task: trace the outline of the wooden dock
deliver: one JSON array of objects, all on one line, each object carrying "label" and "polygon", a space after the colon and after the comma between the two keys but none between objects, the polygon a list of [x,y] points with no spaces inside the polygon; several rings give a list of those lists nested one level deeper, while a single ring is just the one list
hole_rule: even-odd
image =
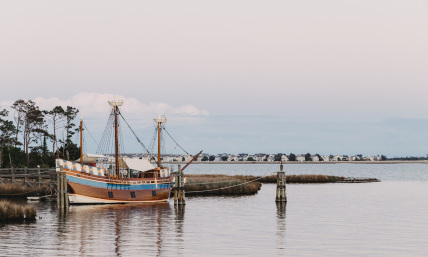
[{"label": "wooden dock", "polygon": [[55,168],[2,168],[0,171],[0,184],[19,184],[31,188],[39,186],[46,185],[50,187],[52,193],[56,192],[57,188],[57,174]]}]

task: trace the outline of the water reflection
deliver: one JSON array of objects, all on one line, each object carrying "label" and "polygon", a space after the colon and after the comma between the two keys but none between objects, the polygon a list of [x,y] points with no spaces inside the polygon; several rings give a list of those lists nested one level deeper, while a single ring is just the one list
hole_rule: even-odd
[{"label": "water reflection", "polygon": [[79,249],[79,254],[84,255],[94,250],[103,252],[109,255],[113,254],[117,256],[126,256],[131,249],[135,255],[141,247],[150,248],[154,255],[161,256],[164,246],[164,234],[169,230],[168,225],[171,218],[171,208],[169,203],[158,203],[154,204],[116,205],[101,205],[71,206],[67,213],[58,212],[58,245],[65,248],[69,245],[77,244],[73,247]]},{"label": "water reflection", "polygon": [[286,242],[286,202],[276,202],[277,214],[277,231],[276,235],[277,241],[277,249],[281,254],[285,254]]},{"label": "water reflection", "polygon": [[176,240],[177,248],[178,250],[177,255],[182,255],[183,246],[184,238],[184,230],[183,232],[184,221],[185,205],[174,205],[175,221],[175,231],[176,237],[175,242]]}]

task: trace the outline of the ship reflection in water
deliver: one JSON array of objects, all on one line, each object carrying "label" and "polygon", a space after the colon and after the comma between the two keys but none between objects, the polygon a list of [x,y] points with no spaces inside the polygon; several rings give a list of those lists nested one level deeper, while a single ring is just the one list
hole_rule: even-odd
[{"label": "ship reflection in water", "polygon": [[[177,237],[183,231],[182,227],[182,223],[184,212],[183,207],[174,214],[172,208],[169,203],[163,203],[147,204],[108,205],[76,205],[70,206],[69,212],[59,214],[58,219],[57,240],[56,244],[61,245],[63,250],[71,249],[79,249],[79,254],[96,253],[102,255],[137,255],[142,253],[138,250],[143,248],[152,255],[157,255],[162,256],[163,247],[171,242],[165,241],[165,235],[176,225]],[[171,222],[175,219],[177,223]]]}]

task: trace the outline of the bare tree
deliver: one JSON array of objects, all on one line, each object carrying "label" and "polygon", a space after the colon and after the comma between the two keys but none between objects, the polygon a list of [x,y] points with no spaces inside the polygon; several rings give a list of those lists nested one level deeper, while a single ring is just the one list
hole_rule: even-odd
[{"label": "bare tree", "polygon": [[69,158],[69,152],[66,148],[72,143],[71,140],[72,136],[76,133],[74,130],[72,130],[75,126],[76,125],[72,121],[76,118],[77,114],[79,111],[78,109],[70,106],[67,106],[67,107],[64,114],[66,119],[65,130],[66,128],[66,135],[65,144],[63,148],[63,157],[64,155],[64,150],[68,160]]},{"label": "bare tree", "polygon": [[42,111],[40,111],[38,106],[36,106],[34,102],[30,100],[26,101],[20,99],[15,102],[12,107],[16,112],[15,117],[17,121],[17,129],[22,128],[21,133],[22,133],[24,150],[27,156],[27,164],[29,164],[29,147],[32,142],[36,142],[41,136],[46,134],[46,127],[44,121],[44,115]]},{"label": "bare tree", "polygon": [[51,137],[53,142],[52,148],[52,152],[54,153],[56,147],[58,158],[59,156],[58,149],[57,136],[56,131],[62,121],[64,121],[66,117],[64,109],[60,106],[55,106],[52,110],[48,111],[44,111],[44,113],[52,125],[53,129],[53,133]]}]

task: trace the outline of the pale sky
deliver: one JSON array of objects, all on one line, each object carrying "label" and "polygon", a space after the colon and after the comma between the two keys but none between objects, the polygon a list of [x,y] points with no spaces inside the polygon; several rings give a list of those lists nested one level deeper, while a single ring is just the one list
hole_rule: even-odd
[{"label": "pale sky", "polygon": [[[70,104],[79,109],[95,138],[101,133],[109,112],[106,101],[114,95],[126,101],[122,112],[136,128],[138,135],[148,143],[152,135],[152,118],[162,112],[168,117],[167,128],[187,151],[195,153],[200,150],[210,153],[265,153],[385,154],[389,157],[428,154],[428,108],[425,100],[428,92],[428,29],[428,1],[361,0],[241,1],[103,1],[0,1],[0,107],[5,108],[18,99],[31,99],[44,108]],[[129,151],[138,151],[138,146]]]}]

